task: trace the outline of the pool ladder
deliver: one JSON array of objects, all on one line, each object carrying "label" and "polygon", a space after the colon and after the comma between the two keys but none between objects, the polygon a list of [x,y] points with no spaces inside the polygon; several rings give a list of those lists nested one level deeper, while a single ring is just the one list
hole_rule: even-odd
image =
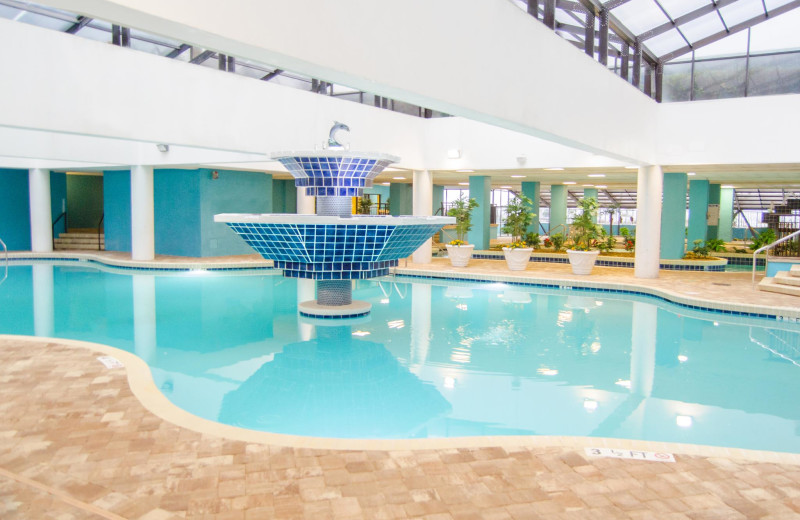
[{"label": "pool ladder", "polygon": [[4,240],[0,239],[0,246],[1,244],[4,250],[5,260],[5,265],[4,274],[2,280],[0,280],[0,284],[1,284],[7,279],[8,275],[8,269],[9,261],[8,250],[6,244],[2,241]]}]

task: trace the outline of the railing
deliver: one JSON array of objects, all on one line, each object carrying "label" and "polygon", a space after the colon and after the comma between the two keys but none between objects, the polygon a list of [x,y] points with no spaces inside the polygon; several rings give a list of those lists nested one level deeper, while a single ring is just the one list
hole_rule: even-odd
[{"label": "railing", "polygon": [[757,255],[758,253],[766,251],[765,266],[765,275],[767,270],[769,255],[769,250],[778,245],[800,235],[800,229],[771,243],[755,250],[753,254],[752,279],[753,286],[755,284],[755,280]]},{"label": "railing", "polygon": [[53,249],[55,249],[55,228],[57,223],[63,218],[65,223],[64,228],[66,232],[67,228],[67,221],[66,212],[62,212],[56,219],[53,223],[52,228],[52,233]]},{"label": "railing", "polygon": [[3,247],[5,256],[5,271],[2,280],[0,280],[0,284],[1,284],[7,279],[8,275],[9,258],[8,254],[8,250],[6,245],[2,239],[0,239],[0,244]]},{"label": "railing", "polygon": [[103,224],[104,218],[104,213],[103,213],[98,223],[97,228],[98,250],[102,250],[103,249],[101,241],[101,232]]}]

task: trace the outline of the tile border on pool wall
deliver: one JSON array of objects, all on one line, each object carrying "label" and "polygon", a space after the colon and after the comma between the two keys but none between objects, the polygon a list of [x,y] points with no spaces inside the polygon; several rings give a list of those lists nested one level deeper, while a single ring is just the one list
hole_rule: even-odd
[{"label": "tile border on pool wall", "polygon": [[163,395],[154,382],[148,365],[135,354],[106,345],[75,340],[26,336],[0,335],[0,341],[24,341],[45,345],[57,343],[68,347],[86,349],[116,358],[123,364],[123,368],[113,368],[108,370],[125,370],[130,389],[145,409],[165,421],[198,433],[232,440],[298,448],[333,450],[420,450],[497,447],[550,447],[554,446],[578,449],[589,447],[601,447],[645,451],[666,452],[684,455],[711,457],[722,457],[752,461],[800,465],[800,453],[777,452],[677,443],[594,437],[546,436],[486,436],[419,439],[348,439],[307,437],[256,431],[223,424],[198,417],[174,405]]},{"label": "tile border on pool wall", "polygon": [[561,289],[571,289],[575,288],[588,291],[638,295],[654,297],[689,309],[716,312],[724,314],[792,321],[800,321],[800,308],[778,307],[770,307],[757,305],[729,303],[688,297],[664,289],[631,284],[569,279],[547,279],[507,275],[488,275],[476,273],[455,273],[448,271],[441,272],[397,267],[390,271],[395,275],[401,277],[477,282],[499,282],[522,286]]}]

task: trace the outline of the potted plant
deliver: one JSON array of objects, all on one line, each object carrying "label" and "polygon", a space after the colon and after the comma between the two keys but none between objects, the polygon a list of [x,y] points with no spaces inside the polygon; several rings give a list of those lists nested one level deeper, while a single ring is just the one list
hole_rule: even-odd
[{"label": "potted plant", "polygon": [[479,207],[477,201],[473,198],[468,198],[463,196],[453,202],[452,207],[448,210],[447,215],[456,218],[455,228],[456,228],[457,239],[447,244],[448,256],[453,267],[466,267],[472,256],[474,245],[466,243],[466,236],[468,232],[472,227],[471,220],[471,213],[474,208]]},{"label": "potted plant", "polygon": [[508,202],[505,224],[502,228],[503,232],[511,234],[512,238],[512,242],[507,247],[503,247],[505,259],[509,270],[516,271],[525,270],[529,262],[533,248],[528,244],[524,238],[527,229],[531,222],[534,215],[530,210],[532,206],[531,200],[523,195],[519,195]]},{"label": "potted plant", "polygon": [[581,275],[590,274],[600,252],[596,249],[592,250],[595,241],[600,235],[600,227],[595,223],[594,218],[597,212],[598,203],[595,198],[590,197],[582,199],[579,203],[580,208],[570,227],[570,237],[572,244],[567,252],[573,273]]}]

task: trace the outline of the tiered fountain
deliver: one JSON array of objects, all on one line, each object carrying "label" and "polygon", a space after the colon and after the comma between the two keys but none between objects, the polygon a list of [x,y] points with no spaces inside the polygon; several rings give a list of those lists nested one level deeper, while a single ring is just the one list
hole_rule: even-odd
[{"label": "tiered fountain", "polygon": [[350,129],[337,122],[331,130],[327,148],[321,151],[272,154],[272,158],[280,161],[294,177],[296,186],[305,188],[308,196],[316,196],[316,215],[276,214],[215,214],[215,221],[225,223],[266,259],[271,259],[286,277],[313,279],[317,281],[317,299],[298,304],[300,315],[318,318],[349,318],[368,314],[371,308],[370,303],[352,300],[352,280],[372,278],[388,274],[389,268],[397,265],[400,258],[408,257],[443,226],[454,223],[453,217],[432,217],[352,215],[352,196],[362,196],[365,187],[371,187],[374,179],[385,167],[400,159],[394,156],[376,153],[359,153],[347,151],[336,139],[335,132]]}]

